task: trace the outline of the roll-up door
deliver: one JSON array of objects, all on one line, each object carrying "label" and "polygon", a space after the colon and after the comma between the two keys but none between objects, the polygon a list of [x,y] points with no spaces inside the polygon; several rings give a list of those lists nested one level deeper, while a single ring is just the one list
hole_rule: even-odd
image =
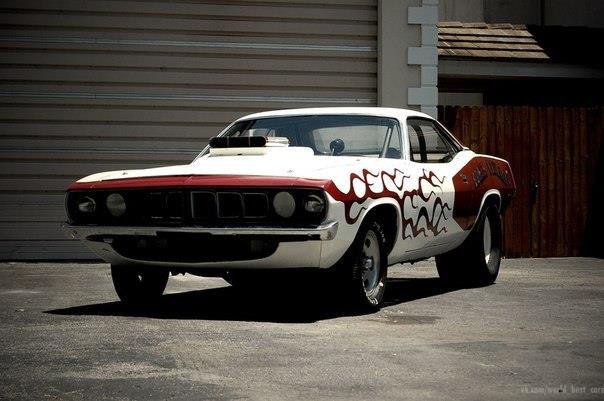
[{"label": "roll-up door", "polygon": [[187,162],[193,158],[210,138],[232,120],[245,114],[270,109],[324,106],[370,106],[376,103],[376,61],[377,9],[375,0],[269,1],[160,1],[2,0],[0,12],[0,259],[73,259],[94,257],[82,245],[66,239],[58,227],[64,219],[63,192],[72,180],[95,172],[127,168],[139,168]]}]

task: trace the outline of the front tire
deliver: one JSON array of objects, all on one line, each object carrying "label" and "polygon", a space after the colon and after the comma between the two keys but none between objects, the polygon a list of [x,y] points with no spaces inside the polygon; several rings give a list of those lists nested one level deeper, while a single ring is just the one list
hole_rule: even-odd
[{"label": "front tire", "polygon": [[137,305],[142,305],[156,302],[160,298],[164,291],[169,278],[169,271],[159,268],[151,267],[149,268],[137,266],[120,266],[112,265],[111,268],[112,279],[116,293],[121,301],[128,304]]},{"label": "front tire", "polygon": [[484,286],[494,283],[498,275],[501,260],[502,238],[502,232],[501,217],[497,208],[492,205],[484,209],[468,237],[461,246],[447,253],[436,256],[436,264],[439,276],[443,281],[456,286]]},{"label": "front tire", "polygon": [[383,227],[378,221],[371,221],[363,223],[353,243],[343,258],[336,267],[336,286],[342,286],[354,306],[363,309],[377,310],[382,306],[386,285],[388,261],[387,263],[386,238]]}]

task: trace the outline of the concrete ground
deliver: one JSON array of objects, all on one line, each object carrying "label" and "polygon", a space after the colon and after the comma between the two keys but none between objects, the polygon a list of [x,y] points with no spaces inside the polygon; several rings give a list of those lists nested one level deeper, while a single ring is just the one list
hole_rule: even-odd
[{"label": "concrete ground", "polygon": [[[578,259],[504,260],[498,282],[490,287],[449,291],[439,285],[433,262],[391,267],[386,307],[378,313],[355,316],[335,308],[319,308],[296,296],[291,298],[253,297],[240,293],[221,280],[188,276],[171,278],[167,294],[158,309],[136,312],[116,303],[107,264],[0,264],[0,399],[72,400],[77,399],[252,399],[256,400],[325,399],[360,400],[429,399],[604,399],[604,260]],[[321,294],[308,289],[313,299],[321,299]]]}]

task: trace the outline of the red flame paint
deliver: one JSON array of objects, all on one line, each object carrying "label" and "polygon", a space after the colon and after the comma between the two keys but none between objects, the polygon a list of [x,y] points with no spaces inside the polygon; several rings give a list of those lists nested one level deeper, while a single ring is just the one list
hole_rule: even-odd
[{"label": "red flame paint", "polygon": [[[422,185],[427,184],[440,189],[445,177],[439,178],[431,171],[423,170],[423,175],[419,177],[417,187],[409,191],[403,191],[405,180],[410,180],[410,176],[404,174],[401,170],[395,169],[393,173],[383,172],[375,174],[364,168],[361,174],[352,173],[349,180],[350,188],[348,192],[342,192],[332,183],[327,189],[331,196],[345,204],[345,216],[348,223],[353,224],[357,221],[365,206],[354,216],[349,215],[354,202],[361,204],[368,199],[392,198],[399,204],[402,215],[402,228],[403,238],[411,238],[423,234],[426,238],[428,235],[425,228],[419,228],[419,224],[422,217],[426,220],[426,228],[435,236],[447,231],[445,227],[439,225],[447,219],[445,210],[452,210],[450,206],[432,190],[425,196]],[[417,217],[405,215],[404,202],[409,197],[413,209],[417,210]],[[369,177],[380,179],[382,186],[382,192],[374,192],[369,181]],[[365,187],[364,195],[360,197],[355,194],[354,187],[355,180],[360,181]],[[434,195],[434,204],[431,211],[426,205],[416,204],[417,197],[427,204]],[[388,183],[395,187],[398,192],[388,189],[386,185],[386,178],[391,179]],[[406,228],[410,228],[412,235],[405,235]],[[400,185],[395,181],[400,178]]]}]

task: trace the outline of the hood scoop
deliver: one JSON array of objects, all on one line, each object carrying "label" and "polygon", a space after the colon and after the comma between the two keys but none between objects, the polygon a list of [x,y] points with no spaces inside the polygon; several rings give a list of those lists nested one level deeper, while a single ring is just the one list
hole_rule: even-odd
[{"label": "hood scoop", "polygon": [[[289,146],[289,140],[284,137],[270,137],[252,136],[250,137],[215,137],[211,138],[209,143],[210,147],[210,156],[229,156],[252,155],[265,155],[271,153],[282,153],[278,150],[286,150]],[[292,151],[297,148],[291,148]]]}]

